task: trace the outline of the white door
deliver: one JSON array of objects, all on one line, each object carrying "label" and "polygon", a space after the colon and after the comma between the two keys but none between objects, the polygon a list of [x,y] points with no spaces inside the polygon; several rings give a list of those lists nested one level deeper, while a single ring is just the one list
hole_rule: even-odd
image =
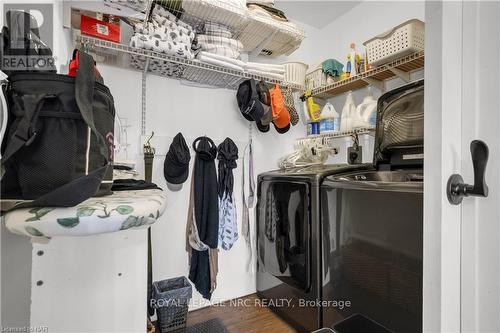
[{"label": "white door", "polygon": [[[424,220],[424,332],[500,332],[500,1],[468,1],[462,2],[426,3],[426,104],[425,169]],[[475,190],[480,190],[482,164],[485,160],[484,151],[477,150],[475,173],[471,155],[471,144],[472,140],[481,140],[489,147],[489,158],[486,166],[484,179],[489,188],[488,197],[466,196],[460,204],[454,205],[449,202],[446,193],[448,179],[453,174],[460,174],[468,185],[476,185]]]}]

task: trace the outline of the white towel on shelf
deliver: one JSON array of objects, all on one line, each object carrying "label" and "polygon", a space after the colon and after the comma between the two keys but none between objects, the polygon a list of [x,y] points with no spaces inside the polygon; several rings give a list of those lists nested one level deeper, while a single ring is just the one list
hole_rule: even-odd
[{"label": "white towel on shelf", "polygon": [[243,44],[239,41],[235,39],[231,38],[224,37],[218,36],[213,36],[209,35],[199,34],[198,36],[197,34],[198,43],[201,44],[213,44],[227,47],[231,48],[240,52],[243,48]]},{"label": "white towel on shelf", "polygon": [[278,80],[282,81],[284,79],[284,75],[282,74],[273,73],[265,71],[254,69],[246,69],[245,72],[256,75],[268,77]]},{"label": "white towel on shelf", "polygon": [[271,73],[283,74],[285,73],[285,69],[284,65],[278,64],[256,63],[258,62],[247,62],[245,68],[273,72]]},{"label": "white towel on shelf", "polygon": [[204,34],[213,36],[217,36],[229,38],[232,38],[233,36],[231,29],[225,25],[224,25],[220,23],[211,21],[208,21],[204,23],[204,29],[203,27]]},{"label": "white towel on shelf", "polygon": [[246,63],[240,60],[220,55],[208,52],[202,51],[200,51],[198,57],[201,55],[205,57],[211,58],[217,60],[230,63],[242,68],[245,68],[246,64]]},{"label": "white towel on shelf", "polygon": [[237,65],[231,62],[222,60],[207,56],[204,54],[200,53],[199,55],[198,53],[198,59],[203,62],[227,68],[239,71],[244,72],[244,71],[243,67]]},{"label": "white towel on shelf", "polygon": [[229,47],[225,46],[218,45],[212,44],[199,44],[200,48],[201,51],[205,51],[211,53],[227,57],[235,59],[239,58],[240,54],[240,52]]}]

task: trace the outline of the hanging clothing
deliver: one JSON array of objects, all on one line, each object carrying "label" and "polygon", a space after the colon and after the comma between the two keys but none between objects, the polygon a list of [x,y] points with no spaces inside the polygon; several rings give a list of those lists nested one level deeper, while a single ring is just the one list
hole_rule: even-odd
[{"label": "hanging clothing", "polygon": [[217,154],[217,148],[212,140],[206,137],[199,137],[193,143],[193,147],[196,153],[195,161],[193,170],[190,201],[189,206],[187,226],[187,244],[186,248],[190,256],[190,267],[189,278],[204,298],[210,299],[216,285],[218,247],[218,229],[219,215],[217,175],[214,161]]},{"label": "hanging clothing", "polygon": [[218,191],[219,196],[221,199],[226,192],[231,198],[233,193],[234,181],[233,171],[237,166],[238,153],[238,149],[236,145],[230,138],[226,138],[218,147]]},{"label": "hanging clothing", "polygon": [[225,250],[229,250],[234,244],[238,238],[238,233],[236,217],[236,210],[233,192],[234,182],[233,169],[237,168],[238,149],[235,143],[230,138],[226,138],[218,147],[218,183],[219,205],[219,245]]},{"label": "hanging clothing", "polygon": [[[255,268],[254,262],[252,242],[250,223],[250,211],[254,206],[256,201],[255,198],[255,183],[254,176],[253,153],[252,134],[250,126],[250,136],[249,141],[243,153],[242,170],[242,202],[243,206],[242,223],[242,233],[249,250],[249,258],[246,266],[249,267],[249,271],[253,272]],[[246,194],[246,179],[248,176],[248,197]]]}]

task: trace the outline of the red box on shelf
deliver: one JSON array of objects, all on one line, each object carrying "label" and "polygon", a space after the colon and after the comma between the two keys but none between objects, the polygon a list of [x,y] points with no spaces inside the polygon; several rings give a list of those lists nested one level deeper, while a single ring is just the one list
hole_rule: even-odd
[{"label": "red box on shelf", "polygon": [[98,20],[94,18],[82,15],[81,18],[81,33],[87,35],[110,41],[120,43],[120,26],[116,24],[111,23]]}]

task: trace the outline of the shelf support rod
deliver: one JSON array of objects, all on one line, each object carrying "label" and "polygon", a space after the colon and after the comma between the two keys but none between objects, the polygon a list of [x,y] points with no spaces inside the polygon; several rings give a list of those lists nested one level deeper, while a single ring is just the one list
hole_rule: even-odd
[{"label": "shelf support rod", "polygon": [[150,59],[148,58],[146,61],[142,75],[141,99],[142,104],[141,105],[142,108],[141,113],[141,133],[142,135],[146,135],[146,115],[147,101],[146,97],[147,85],[147,76]]},{"label": "shelf support rod", "polygon": [[378,80],[368,77],[361,79],[370,85],[378,89],[382,92],[386,91],[385,90],[385,85],[383,81]]},{"label": "shelf support rod", "polygon": [[410,73],[408,72],[406,72],[396,68],[389,68],[390,71],[395,75],[403,80],[407,83],[411,82],[410,81]]}]

